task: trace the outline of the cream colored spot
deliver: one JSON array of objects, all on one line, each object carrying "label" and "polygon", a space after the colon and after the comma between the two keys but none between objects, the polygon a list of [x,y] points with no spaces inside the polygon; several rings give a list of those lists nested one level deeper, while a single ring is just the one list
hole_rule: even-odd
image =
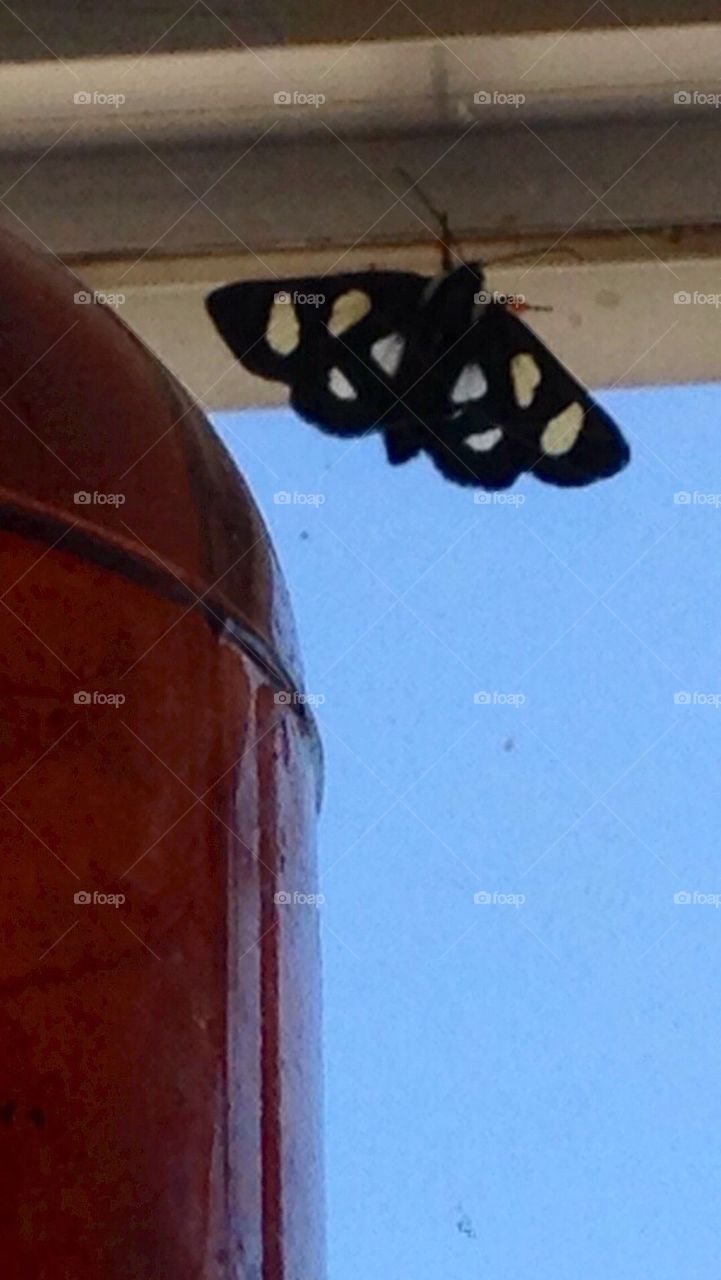
[{"label": "cream colored spot", "polygon": [[393,333],[377,340],[370,348],[371,355],[375,361],[386,374],[391,377],[396,373],[402,358],[405,346],[403,338],[398,333]]},{"label": "cream colored spot", "polygon": [[494,427],[479,433],[472,434],[466,438],[464,443],[473,450],[479,452],[485,452],[489,451],[497,445],[503,438],[503,430],[497,427]]},{"label": "cream colored spot", "polygon": [[300,326],[295,307],[287,294],[279,294],[274,300],[269,315],[268,324],[265,337],[268,344],[276,353],[282,356],[288,356],[298,347],[300,339]]},{"label": "cream colored spot", "polygon": [[542,380],[541,371],[535,358],[529,352],[522,352],[513,357],[510,364],[510,369],[514,392],[517,404],[522,408],[528,408],[533,401],[536,391]]},{"label": "cream colored spot", "polygon": [[371,310],[371,301],[368,294],[360,290],[351,290],[335,298],[327,328],[333,336],[339,336],[363,319]]},{"label": "cream colored spot", "polygon": [[482,398],[488,389],[485,377],[478,364],[464,366],[458,377],[451,393],[451,401],[455,404],[463,404],[469,401]]},{"label": "cream colored spot", "polygon": [[584,410],[579,402],[573,402],[548,423],[541,436],[540,443],[545,454],[552,456],[561,456],[567,453],[573,448],[584,425]]},{"label": "cream colored spot", "polygon": [[340,399],[345,400],[357,399],[357,393],[355,389],[339,368],[333,367],[330,372],[328,383],[330,391]]}]

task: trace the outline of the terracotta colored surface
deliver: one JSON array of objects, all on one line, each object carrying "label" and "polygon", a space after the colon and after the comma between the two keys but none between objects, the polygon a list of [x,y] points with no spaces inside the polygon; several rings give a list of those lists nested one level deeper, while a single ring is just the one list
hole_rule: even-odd
[{"label": "terracotta colored surface", "polygon": [[[255,506],[233,462],[188,396],[109,308],[73,301],[83,284],[53,260],[42,260],[19,240],[0,233],[0,455],[2,459],[0,503],[18,496],[24,507],[38,502],[46,513],[57,512],[78,522],[79,532],[100,532],[105,540],[163,569],[225,611],[238,615],[282,656],[293,674],[300,680],[297,646],[283,581]],[[75,492],[121,494],[122,504],[74,503]],[[209,323],[199,312],[198,325]]]},{"label": "terracotta colored surface", "polygon": [[[0,844],[3,872],[0,906],[0,1152],[3,1275],[41,1280],[322,1280],[322,1184],[319,1148],[319,1028],[317,911],[308,905],[278,906],[273,897],[280,889],[313,893],[317,750],[312,725],[296,707],[275,702],[299,667],[284,589],[261,523],[242,482],[200,415],[110,312],[71,301],[77,282],[8,239],[0,241],[0,592],[3,662],[0,677]],[[125,494],[123,505],[72,502],[77,491]],[[85,901],[77,895],[123,895],[124,901]]]}]

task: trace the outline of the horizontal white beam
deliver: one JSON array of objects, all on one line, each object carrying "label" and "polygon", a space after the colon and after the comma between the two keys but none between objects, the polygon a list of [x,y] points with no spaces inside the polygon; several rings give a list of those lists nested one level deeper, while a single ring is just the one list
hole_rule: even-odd
[{"label": "horizontal white beam", "polygon": [[[3,110],[0,119],[0,150],[40,151],[50,145],[85,148],[103,143],[128,147],[132,129],[148,142],[253,139],[272,126],[277,132],[276,141],[321,133],[324,127],[353,132],[457,128],[475,120],[482,129],[516,117],[518,109],[500,99],[480,109],[473,96],[483,89],[492,95],[523,94],[522,117],[530,121],[620,111],[669,110],[679,89],[719,92],[718,69],[721,62],[721,23],[633,29],[620,25],[608,30],[481,35],[439,39],[433,37],[343,45],[332,44],[99,58],[3,64]],[[308,95],[325,99],[317,108],[302,100]],[[276,95],[286,93],[296,102],[275,102]]]}]

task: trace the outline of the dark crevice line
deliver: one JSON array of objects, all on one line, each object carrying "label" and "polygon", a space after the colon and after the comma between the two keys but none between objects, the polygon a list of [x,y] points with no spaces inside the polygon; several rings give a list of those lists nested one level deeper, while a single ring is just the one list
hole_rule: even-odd
[{"label": "dark crevice line", "polygon": [[215,598],[199,599],[196,591],[164,568],[110,540],[112,533],[104,537],[46,510],[37,510],[5,501],[0,503],[0,528],[50,546],[62,539],[58,552],[66,552],[126,579],[154,594],[199,613],[214,634],[229,639],[260,667],[277,690],[291,693],[287,705],[315,741],[316,749],[321,751],[316,723],[307,705],[296,696],[300,691],[298,682],[268,643],[239,616],[230,614],[226,603]]}]

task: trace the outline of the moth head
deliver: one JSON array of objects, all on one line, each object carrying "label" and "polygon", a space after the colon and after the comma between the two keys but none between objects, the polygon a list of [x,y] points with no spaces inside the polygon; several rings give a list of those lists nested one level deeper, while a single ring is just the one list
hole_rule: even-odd
[{"label": "moth head", "polygon": [[[439,331],[453,333],[458,327],[459,322],[468,323],[475,318],[479,305],[477,299],[485,295],[485,280],[482,264],[478,262],[463,262],[452,269],[433,279],[427,287],[423,300],[424,304],[432,306],[435,325]],[[481,303],[481,310],[486,307]]]}]

